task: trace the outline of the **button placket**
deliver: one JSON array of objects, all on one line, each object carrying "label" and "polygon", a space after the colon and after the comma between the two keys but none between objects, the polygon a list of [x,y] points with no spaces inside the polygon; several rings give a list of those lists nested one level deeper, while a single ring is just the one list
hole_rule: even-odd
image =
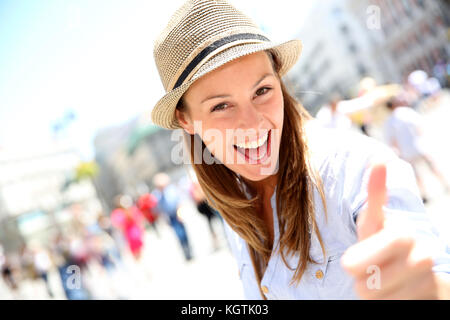
[{"label": "button placket", "polygon": [[266,295],[268,294],[269,290],[267,286],[263,285],[261,287],[262,292]]},{"label": "button placket", "polygon": [[[271,288],[271,284],[273,280],[278,263],[278,258],[275,253],[277,252],[279,243],[279,237],[278,230],[279,232],[278,218],[276,210],[275,199],[276,191],[276,187],[271,199],[271,204],[273,215],[274,238],[273,243],[272,254],[269,260],[268,265],[264,273],[263,277],[261,281],[261,289],[266,296],[271,298],[275,297]],[[263,291],[266,290],[267,292]]]},{"label": "button placket", "polygon": [[318,269],[315,274],[315,277],[320,280],[324,277],[324,274],[322,270],[320,269]]},{"label": "button placket", "polygon": [[313,259],[319,263],[315,264],[311,264],[310,269],[310,279],[317,284],[322,284],[323,281],[325,277],[327,270],[327,266],[329,261],[330,255],[326,254],[324,257],[321,251],[317,252],[315,256],[313,254]]},{"label": "button placket", "polygon": [[314,266],[312,270],[312,278],[317,282],[315,283],[321,284],[323,283],[325,278],[328,271],[329,266],[330,262],[331,262],[337,259],[342,255],[340,254],[327,254],[325,257],[325,261],[322,260],[323,262],[319,264]]}]

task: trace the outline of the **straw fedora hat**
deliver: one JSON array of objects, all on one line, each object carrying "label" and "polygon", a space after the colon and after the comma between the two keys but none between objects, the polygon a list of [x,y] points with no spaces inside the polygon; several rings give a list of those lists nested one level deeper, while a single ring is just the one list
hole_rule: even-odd
[{"label": "straw fedora hat", "polygon": [[175,110],[178,102],[193,82],[206,74],[235,59],[253,53],[269,49],[274,49],[282,64],[280,75],[284,75],[296,62],[300,55],[302,47],[300,40],[295,40],[279,43],[271,42],[258,26],[248,17],[224,0],[189,0],[174,13],[167,26],[156,40],[154,46],[154,57],[157,68],[166,93],[157,103],[154,107],[151,114],[152,120],[155,124],[168,129],[181,128],[175,116]]}]

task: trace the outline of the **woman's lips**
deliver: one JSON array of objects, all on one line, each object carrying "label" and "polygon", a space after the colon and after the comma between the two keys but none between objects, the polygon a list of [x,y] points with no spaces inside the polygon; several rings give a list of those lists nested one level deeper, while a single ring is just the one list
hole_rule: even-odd
[{"label": "woman's lips", "polygon": [[246,162],[253,164],[259,164],[263,163],[270,157],[271,151],[271,130],[269,130],[268,135],[268,137],[265,143],[259,147],[255,148],[244,148],[238,147],[234,144],[233,146],[236,150],[239,153],[245,158]]}]

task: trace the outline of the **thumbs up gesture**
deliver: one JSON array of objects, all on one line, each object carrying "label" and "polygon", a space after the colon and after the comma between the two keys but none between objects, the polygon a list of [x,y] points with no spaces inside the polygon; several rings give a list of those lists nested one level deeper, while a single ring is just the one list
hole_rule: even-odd
[{"label": "thumbs up gesture", "polygon": [[[387,202],[386,181],[386,167],[383,163],[373,166],[368,186],[368,202],[367,209],[359,214],[357,221],[357,228],[358,242],[352,246],[348,248],[341,259],[341,265],[355,280],[354,288],[359,297],[365,299],[435,299],[440,298],[442,293],[441,280],[432,270],[433,262],[430,256],[417,254],[415,241],[412,237],[399,235],[398,230],[401,226],[387,228],[382,206]],[[447,281],[444,291],[449,289]]]},{"label": "thumbs up gesture", "polygon": [[361,241],[382,230],[384,225],[384,220],[383,205],[387,202],[386,181],[386,167],[383,165],[375,165],[372,169],[371,175],[369,180],[368,189],[368,205],[367,210],[357,219],[357,227],[358,241]]}]

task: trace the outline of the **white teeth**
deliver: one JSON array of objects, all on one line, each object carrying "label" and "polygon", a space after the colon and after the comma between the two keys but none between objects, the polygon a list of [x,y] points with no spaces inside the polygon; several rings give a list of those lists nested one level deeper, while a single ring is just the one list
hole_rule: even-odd
[{"label": "white teeth", "polygon": [[265,135],[256,141],[249,142],[245,143],[240,143],[236,144],[237,147],[247,149],[254,149],[259,147],[263,145],[266,141],[268,137],[268,132],[266,132]]}]

